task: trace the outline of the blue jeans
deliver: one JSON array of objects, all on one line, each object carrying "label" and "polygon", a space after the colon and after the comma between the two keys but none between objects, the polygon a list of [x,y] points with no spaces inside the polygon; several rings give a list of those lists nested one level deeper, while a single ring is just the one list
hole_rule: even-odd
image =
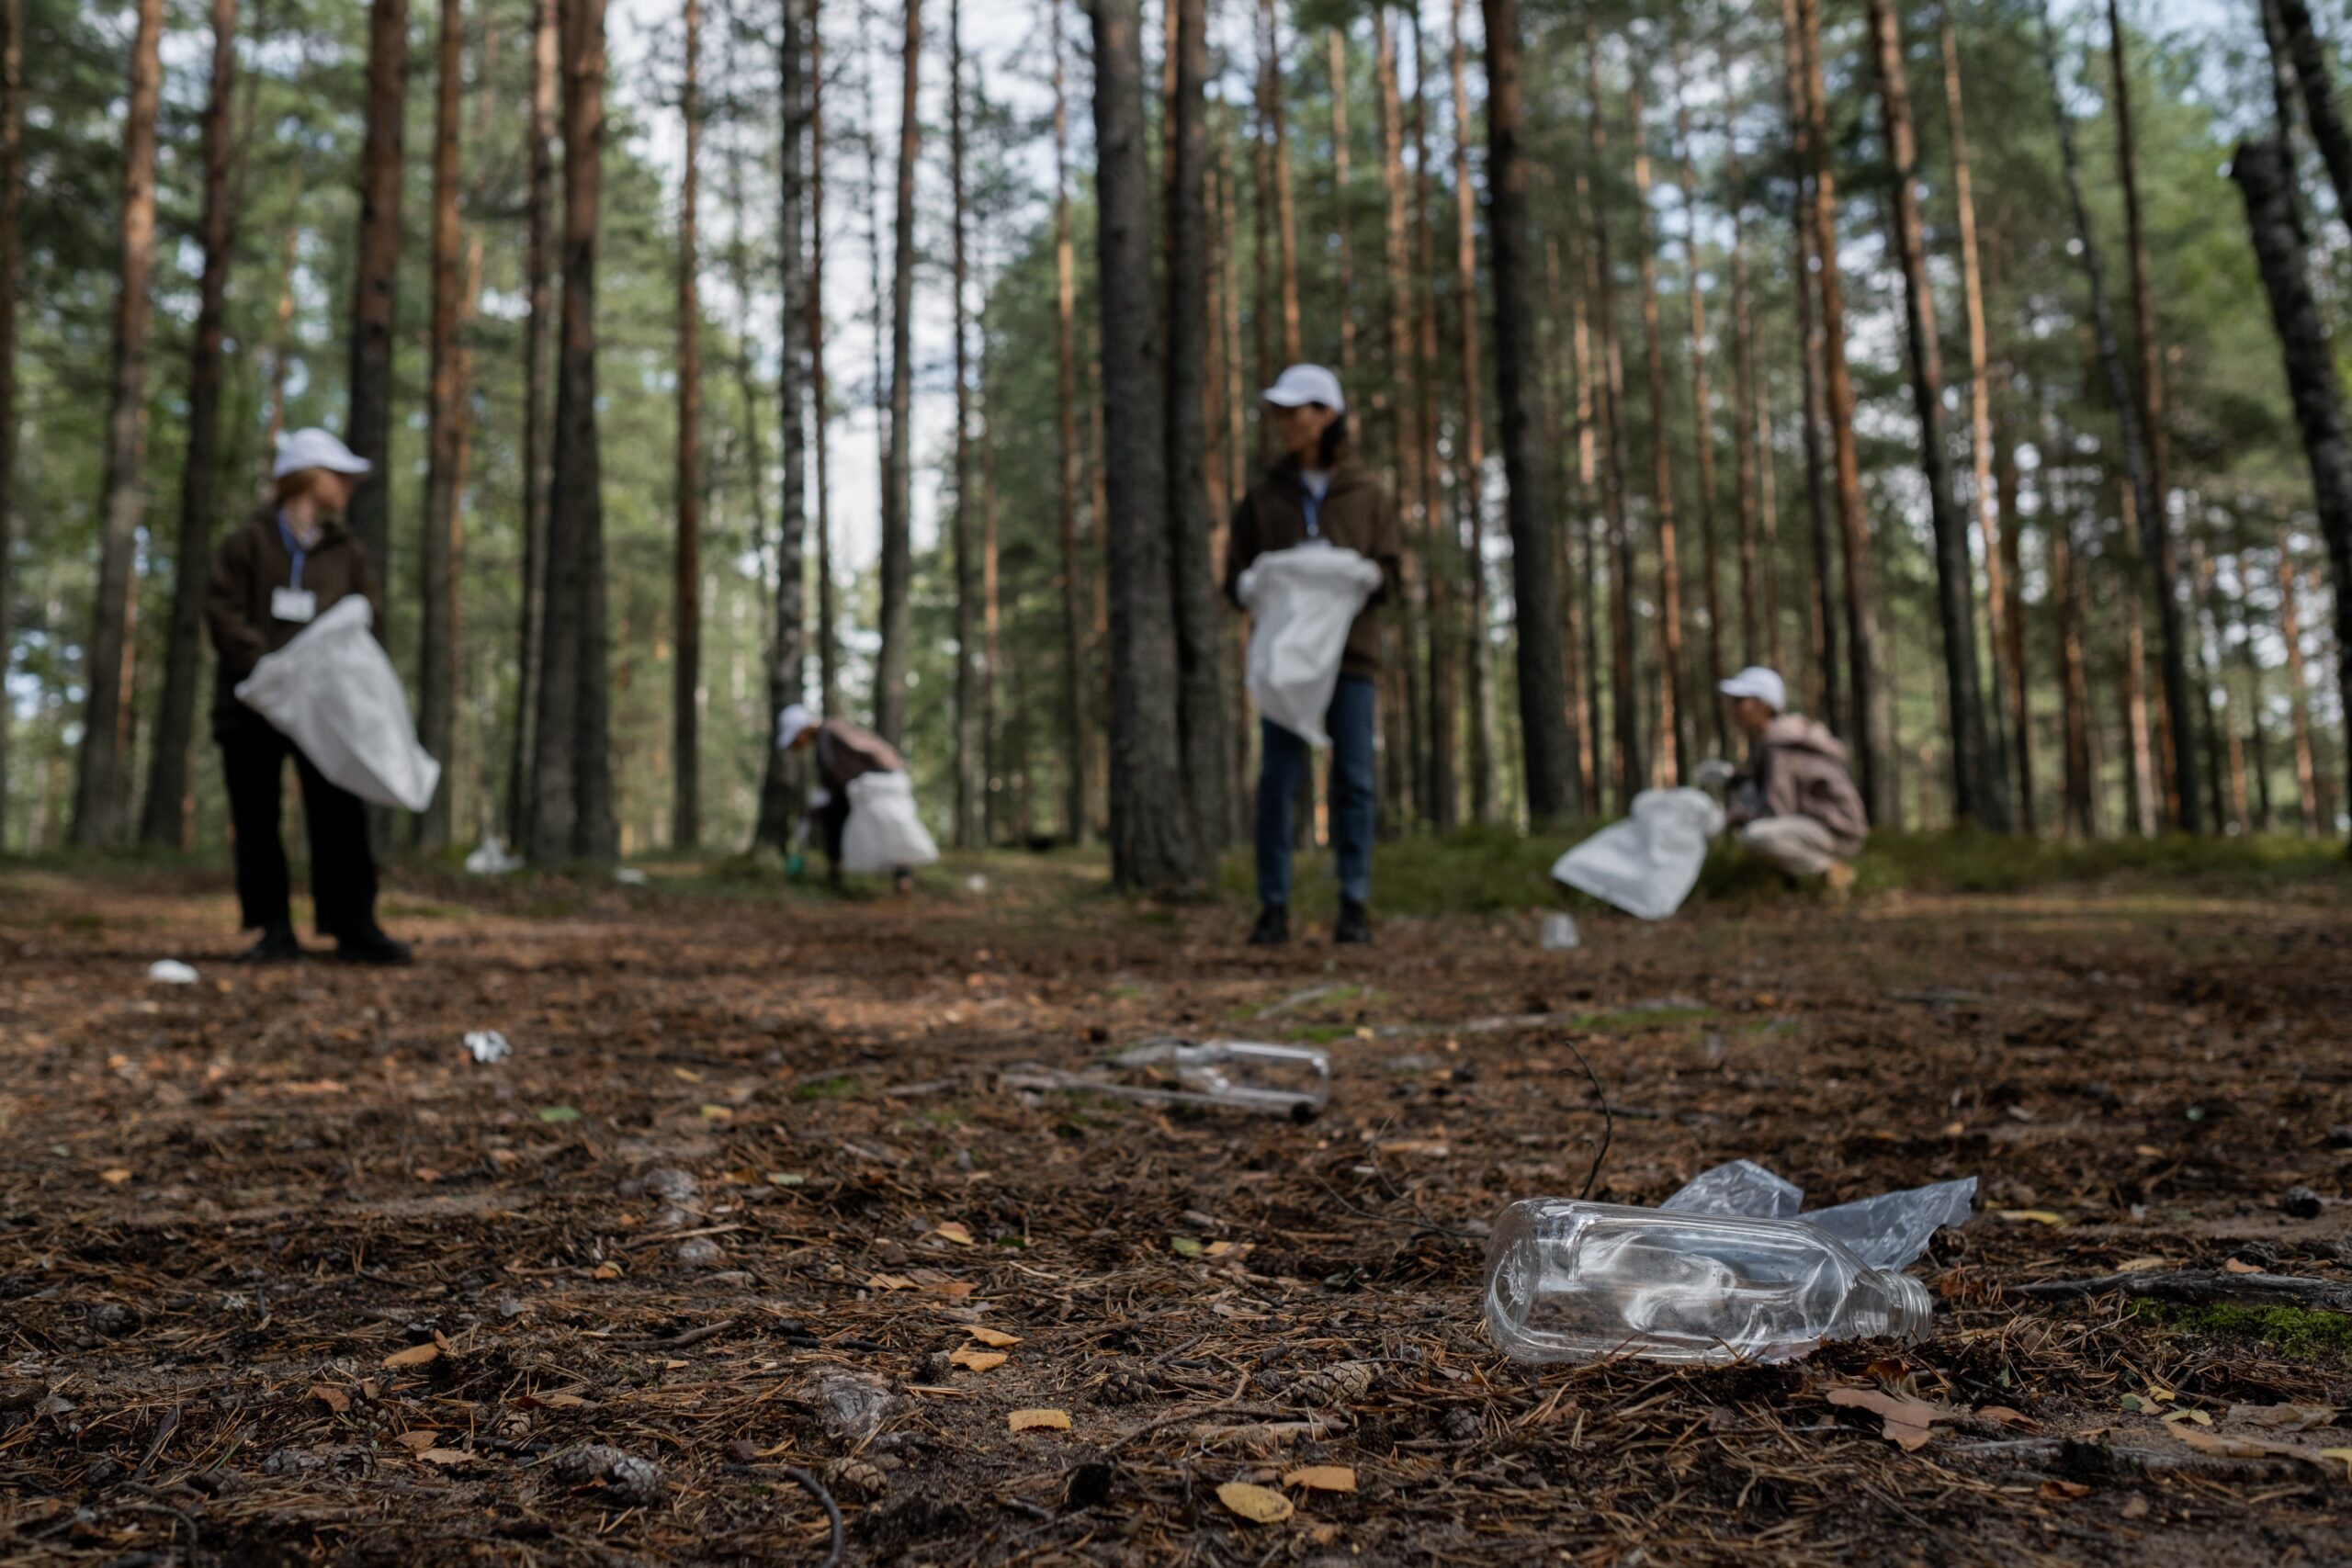
[{"label": "blue jeans", "polygon": [[[1331,739],[1330,820],[1341,896],[1357,903],[1368,905],[1373,841],[1375,830],[1374,749],[1375,686],[1368,677],[1341,675],[1325,721]],[[1309,769],[1309,744],[1289,730],[1261,718],[1261,767],[1256,799],[1256,854],[1260,899],[1264,906],[1287,907],[1292,885],[1292,813],[1294,800]]]}]

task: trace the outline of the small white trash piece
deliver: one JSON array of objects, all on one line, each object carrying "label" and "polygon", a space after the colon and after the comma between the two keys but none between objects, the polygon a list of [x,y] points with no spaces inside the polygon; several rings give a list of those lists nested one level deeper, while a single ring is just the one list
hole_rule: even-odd
[{"label": "small white trash piece", "polygon": [[469,1032],[463,1036],[463,1043],[477,1063],[493,1064],[504,1061],[511,1055],[512,1048],[503,1032],[492,1030]]},{"label": "small white trash piece", "polygon": [[198,971],[185,963],[175,959],[161,959],[153,964],[148,972],[148,979],[153,982],[176,985],[195,984],[198,978]]},{"label": "small white trash piece", "polygon": [[509,874],[522,867],[526,863],[522,858],[510,853],[500,838],[492,835],[466,857],[464,867],[469,874],[478,875],[498,875]]},{"label": "small white trash piece", "polygon": [[1564,912],[1551,912],[1544,916],[1539,938],[1541,949],[1545,952],[1560,952],[1577,949],[1580,943],[1578,930],[1572,916]]},{"label": "small white trash piece", "polygon": [[623,866],[614,869],[613,877],[615,882],[625,886],[640,886],[650,885],[650,874],[640,868]]}]

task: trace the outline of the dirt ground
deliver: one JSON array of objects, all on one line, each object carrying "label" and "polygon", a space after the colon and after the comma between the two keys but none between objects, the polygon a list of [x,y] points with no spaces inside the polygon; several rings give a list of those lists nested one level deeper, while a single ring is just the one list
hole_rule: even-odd
[{"label": "dirt ground", "polygon": [[[1653,927],[1589,917],[1581,950],[1544,953],[1525,920],[1390,921],[1371,951],[1246,949],[1234,910],[1135,912],[1096,897],[937,888],[846,906],[614,886],[397,877],[386,923],[418,942],[414,970],[236,969],[224,879],[188,872],[0,873],[0,1563],[811,1563],[828,1553],[827,1514],[796,1468],[838,1501],[850,1562],[1806,1563],[2350,1562],[2351,1318],[2018,1293],[2035,1280],[2278,1273],[2352,1283],[2352,901],[2344,884],[2177,890],[2122,885],[1991,898],[1888,896],[1838,912],[1794,900]],[[1496,1355],[1478,1319],[1482,1231],[1509,1199],[1581,1188],[1606,1124],[1581,1052],[1611,1110],[1596,1193],[1646,1204],[1720,1159],[1756,1157],[1827,1201],[1952,1176],[1979,1175],[1981,1212],[1916,1267],[1938,1301],[1927,1342],[1833,1346],[1796,1364],[1690,1372],[1637,1362],[1530,1370]],[[1076,1070],[1114,1045],[1161,1032],[1324,1043],[1335,1060],[1332,1108],[1307,1125],[1005,1085],[1020,1064]],[[1932,1422],[1922,1442],[1839,1390]],[[501,1030],[512,1057],[478,1064],[462,1037]],[[164,955],[195,963],[195,985],[149,982]],[[2297,1184],[2324,1200],[2312,1219],[2280,1212]]]}]

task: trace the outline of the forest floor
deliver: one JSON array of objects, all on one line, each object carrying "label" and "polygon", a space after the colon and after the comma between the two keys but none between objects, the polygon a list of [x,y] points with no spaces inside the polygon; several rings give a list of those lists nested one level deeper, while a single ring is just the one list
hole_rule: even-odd
[{"label": "forest floor", "polygon": [[[1880,893],[1839,910],[1792,896],[1703,905],[1663,927],[1588,915],[1580,950],[1540,952],[1532,914],[1390,919],[1372,950],[1245,948],[1239,908],[1139,910],[1010,854],[935,875],[916,897],[831,902],[663,871],[649,887],[399,871],[384,915],[419,951],[413,971],[232,967],[233,902],[217,870],[0,866],[0,1563],[820,1563],[828,1517],[787,1466],[822,1480],[856,1563],[1854,1563],[2352,1562],[2352,1315],[2019,1292],[2033,1281],[2198,1269],[2352,1280],[2351,886],[2341,870],[2284,879],[2116,879],[1998,895]],[[1500,1359],[1480,1326],[1480,1232],[1511,1198],[1580,1190],[1609,1128],[1596,1193],[1646,1204],[1718,1160],[1756,1157],[1826,1201],[1973,1173],[1983,1209],[1917,1266],[1938,1303],[1925,1343],[1832,1345],[1800,1363],[1690,1371],[1635,1362],[1532,1370]],[[1307,1125],[1006,1085],[1020,1064],[1076,1070],[1113,1046],[1164,1032],[1323,1043],[1335,1061],[1331,1109]],[[478,1064],[461,1037],[501,1030],[512,1057]],[[196,984],[151,983],[163,956],[194,963]],[[2314,1218],[2281,1213],[2294,1185],[2322,1196]]]}]

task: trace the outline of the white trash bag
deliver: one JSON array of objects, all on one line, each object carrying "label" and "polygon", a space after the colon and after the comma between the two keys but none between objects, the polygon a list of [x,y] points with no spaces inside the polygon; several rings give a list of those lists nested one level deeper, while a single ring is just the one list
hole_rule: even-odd
[{"label": "white trash bag", "polygon": [[847,874],[880,874],[933,863],[940,858],[936,844],[917,813],[910,777],[903,772],[868,773],[850,781],[846,789],[851,807],[843,835],[841,869]]},{"label": "white trash bag", "polygon": [[1564,854],[1551,870],[1554,878],[1645,919],[1662,920],[1675,914],[1695,883],[1706,855],[1708,840],[1722,831],[1726,818],[1721,807],[1704,792],[1694,787],[1643,791],[1634,796],[1628,818],[1599,831]]},{"label": "white trash bag", "polygon": [[420,747],[401,681],[381,647],[369,634],[373,610],[365,596],[352,595],[336,602],[276,652],[264,656],[235,690],[235,696],[287,736],[329,781],[372,804],[422,812],[434,797],[442,766]]},{"label": "white trash bag", "polygon": [[1323,726],[1337,683],[1349,633],[1360,612],[1384,581],[1380,566],[1352,549],[1312,543],[1261,555],[1239,576],[1237,595],[1252,615],[1246,686],[1263,716],[1323,750],[1331,744]]}]

